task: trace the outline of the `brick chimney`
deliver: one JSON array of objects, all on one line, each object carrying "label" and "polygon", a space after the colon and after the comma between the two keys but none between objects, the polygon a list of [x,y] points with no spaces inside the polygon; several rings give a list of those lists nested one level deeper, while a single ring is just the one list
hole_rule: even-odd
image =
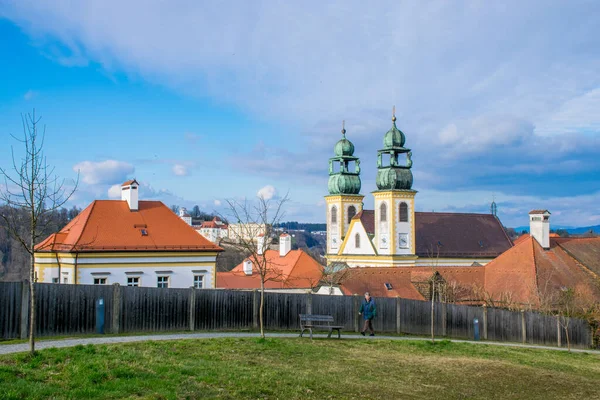
[{"label": "brick chimney", "polygon": [[548,210],[533,210],[529,212],[530,222],[530,234],[533,238],[537,240],[540,245],[545,249],[550,249],[550,227],[549,218],[551,214]]},{"label": "brick chimney", "polygon": [[135,179],[127,181],[122,184],[122,200],[126,200],[131,211],[138,211],[138,191],[139,183]]}]

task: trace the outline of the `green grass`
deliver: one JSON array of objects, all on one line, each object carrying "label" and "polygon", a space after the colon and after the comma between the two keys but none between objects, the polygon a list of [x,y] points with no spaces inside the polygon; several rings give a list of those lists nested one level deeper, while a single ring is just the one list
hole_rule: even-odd
[{"label": "green grass", "polygon": [[271,339],[234,339],[230,338],[136,343],[116,345],[80,346],[72,348],[43,350],[32,356],[25,354],[0,356],[0,399],[102,399],[106,398],[151,399],[237,398],[300,399],[348,398],[401,399],[495,398],[500,399],[566,399],[597,398],[600,379],[600,355],[453,343],[442,341],[435,344],[420,341]]}]

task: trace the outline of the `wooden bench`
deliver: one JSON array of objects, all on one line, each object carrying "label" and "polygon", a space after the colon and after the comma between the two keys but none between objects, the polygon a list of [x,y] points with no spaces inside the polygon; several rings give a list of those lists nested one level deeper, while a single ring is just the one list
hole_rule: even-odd
[{"label": "wooden bench", "polygon": [[329,330],[329,332],[327,337],[330,338],[332,334],[333,330],[337,330],[338,338],[341,338],[340,330],[344,326],[331,325],[334,321],[333,316],[329,315],[322,315],[300,314],[300,325],[301,331],[300,336],[301,338],[305,330],[308,330],[310,333],[310,337],[312,340],[313,333],[313,329]]}]

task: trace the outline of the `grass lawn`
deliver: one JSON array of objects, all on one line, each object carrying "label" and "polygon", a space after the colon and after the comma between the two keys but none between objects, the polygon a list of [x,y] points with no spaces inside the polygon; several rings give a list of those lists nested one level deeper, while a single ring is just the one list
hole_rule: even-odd
[{"label": "grass lawn", "polygon": [[597,398],[600,394],[600,356],[596,355],[444,342],[437,343],[405,341],[274,339],[234,339],[230,338],[137,343],[114,345],[82,346],[71,348],[42,350],[33,357],[25,354],[0,356],[0,399],[97,399],[110,398],[151,399],[226,398],[312,399],[335,398],[409,399],[486,398],[568,399]]}]

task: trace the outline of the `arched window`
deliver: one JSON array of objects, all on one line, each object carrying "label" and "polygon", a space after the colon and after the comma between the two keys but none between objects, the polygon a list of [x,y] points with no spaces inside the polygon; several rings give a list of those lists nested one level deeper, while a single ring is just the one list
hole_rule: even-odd
[{"label": "arched window", "polygon": [[360,248],[360,235],[361,234],[357,233],[355,235],[355,248]]},{"label": "arched window", "polygon": [[334,205],[331,209],[331,222],[332,224],[336,224],[337,222],[337,207],[335,206]]},{"label": "arched window", "polygon": [[408,222],[408,207],[407,203],[403,202],[401,202],[399,206],[399,222]]},{"label": "arched window", "polygon": [[380,221],[382,222],[386,222],[387,220],[387,206],[385,202],[380,204]]},{"label": "arched window", "polygon": [[350,206],[348,209],[348,223],[350,223],[352,219],[356,214],[356,210],[355,206]]}]

